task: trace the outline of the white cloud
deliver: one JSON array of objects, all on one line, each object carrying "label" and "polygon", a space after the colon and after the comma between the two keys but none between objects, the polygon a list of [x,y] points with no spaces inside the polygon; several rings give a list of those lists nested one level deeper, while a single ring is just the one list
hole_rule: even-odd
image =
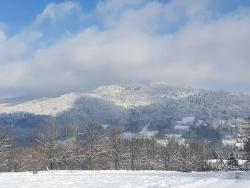
[{"label": "white cloud", "polygon": [[[5,44],[8,40],[10,48],[24,45],[7,57],[14,57],[18,63],[6,63],[0,66],[0,90],[8,90],[27,93],[58,93],[89,88],[98,85],[125,81],[148,80],[166,81],[171,83],[202,87],[208,84],[241,85],[249,86],[250,53],[249,55],[250,43],[249,35],[250,31],[250,9],[240,9],[215,19],[210,19],[211,8],[209,3],[200,4],[193,0],[193,4],[186,4],[179,0],[164,4],[156,2],[148,2],[134,8],[126,8],[117,13],[113,21],[113,9],[117,10],[125,4],[112,4],[117,1],[106,1],[107,4],[99,4],[93,14],[101,11],[101,7],[107,6],[102,13],[106,18],[99,18],[106,25],[105,29],[99,29],[98,25],[84,29],[73,35],[67,35],[48,47],[35,50],[29,58],[23,56],[29,43],[25,43],[26,39],[23,35],[18,35],[19,40],[9,39],[3,33],[1,37]],[[10,52],[2,52],[0,43],[0,59],[11,60],[4,56]],[[209,14],[201,18],[198,14],[203,10]],[[170,30],[177,25],[176,31]],[[9,43],[13,40],[18,42]],[[184,18],[185,22],[181,24]]]},{"label": "white cloud", "polygon": [[75,2],[71,1],[66,1],[68,2],[57,3],[59,4],[53,3],[53,2],[48,4],[46,8],[45,8],[41,14],[37,15],[36,19],[33,24],[34,26],[38,26],[44,22],[46,20],[48,20],[53,23],[57,21],[59,19],[63,18],[73,11],[79,10],[80,8],[79,4]]},{"label": "white cloud", "polygon": [[4,30],[8,27],[7,26],[5,23],[1,22],[0,23],[0,30]]},{"label": "white cloud", "polygon": [[1,30],[0,31],[0,42],[4,42],[6,40],[6,36],[4,32]]},{"label": "white cloud", "polygon": [[104,0],[99,2],[96,7],[96,11],[97,13],[102,15],[107,16],[107,14],[112,14],[116,13],[125,7],[130,6],[128,7],[139,5],[146,2],[146,0],[125,0],[127,1],[121,0]]},{"label": "white cloud", "polygon": [[42,34],[40,32],[36,31],[30,31],[22,32],[8,38],[5,33],[5,32],[0,30],[0,67],[2,63],[3,64],[7,64],[14,63],[17,61],[21,61],[30,50],[32,50],[32,46],[30,46],[40,38]]}]

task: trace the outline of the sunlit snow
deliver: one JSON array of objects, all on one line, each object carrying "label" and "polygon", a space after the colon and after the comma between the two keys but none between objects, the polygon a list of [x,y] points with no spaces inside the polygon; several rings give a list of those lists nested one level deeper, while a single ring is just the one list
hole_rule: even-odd
[{"label": "sunlit snow", "polygon": [[156,188],[233,188],[237,187],[244,188],[248,188],[250,184],[250,172],[201,172],[187,173],[175,172],[153,171],[134,171],[136,172],[128,171],[51,171],[47,172],[40,172],[34,176],[32,172],[14,173],[0,173],[0,188],[22,188],[20,187],[31,188],[37,187],[42,188],[78,188],[82,187],[91,188]]}]

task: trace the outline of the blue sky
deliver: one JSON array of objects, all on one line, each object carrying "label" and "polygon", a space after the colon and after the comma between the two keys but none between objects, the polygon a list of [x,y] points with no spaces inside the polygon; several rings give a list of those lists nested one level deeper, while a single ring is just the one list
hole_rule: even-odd
[{"label": "blue sky", "polygon": [[52,1],[46,0],[1,0],[0,5],[0,90],[1,96],[53,95],[67,92],[91,89],[100,85],[143,80],[164,81],[174,84],[183,86],[200,87],[212,89],[224,89],[234,91],[250,92],[250,56],[248,50],[250,46],[250,0],[244,0],[115,0],[86,0],[68,1],[56,0]]},{"label": "blue sky", "polygon": [[[6,23],[9,27],[9,29],[12,33],[19,30],[23,27],[27,26],[28,25],[33,21],[37,14],[38,14],[43,11],[43,10],[48,4],[53,2],[56,3],[65,2],[61,0],[52,0],[54,1],[48,0],[10,0],[12,1],[6,0],[1,0],[0,3],[0,17],[2,22]],[[96,0],[83,0],[81,1],[74,1],[80,3],[82,8],[84,11],[88,11],[93,10],[97,2]]]},{"label": "blue sky", "polygon": [[[0,3],[0,16],[1,22],[5,23],[8,27],[7,34],[12,35],[31,24],[32,22],[39,13],[42,12],[45,7],[50,3],[59,3],[66,2],[63,0],[26,0],[10,0],[12,1],[6,0],[2,0]],[[219,0],[215,2],[215,7],[219,13],[224,14],[234,10],[240,7],[246,7],[250,6],[250,0]],[[95,7],[100,0],[73,0],[73,2],[80,4],[81,8],[84,12],[91,12]],[[169,3],[169,0],[159,0],[159,2],[165,3]],[[78,26],[80,27],[80,23]]]}]

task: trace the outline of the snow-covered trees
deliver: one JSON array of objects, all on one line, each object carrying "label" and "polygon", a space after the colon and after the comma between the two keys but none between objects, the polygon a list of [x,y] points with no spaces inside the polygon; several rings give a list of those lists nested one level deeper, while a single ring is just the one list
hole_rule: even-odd
[{"label": "snow-covered trees", "polygon": [[238,160],[236,157],[235,153],[232,152],[232,154],[231,152],[227,161],[228,168],[231,170],[235,170],[238,169],[239,165]]},{"label": "snow-covered trees", "polygon": [[119,126],[112,126],[103,128],[98,122],[92,122],[84,126],[75,128],[71,130],[67,130],[67,134],[63,131],[61,127],[55,124],[48,125],[42,129],[38,129],[36,138],[36,143],[30,147],[14,149],[13,144],[7,131],[3,130],[0,131],[0,170],[4,171],[17,170],[22,171],[30,170],[34,171],[45,170],[67,170],[71,169],[84,170],[114,169],[143,170],[167,170],[190,171],[218,170],[239,169],[243,169],[244,165],[235,158],[239,154],[233,155],[229,155],[235,148],[226,148],[221,145],[217,147],[207,141],[201,140],[178,138],[172,137],[172,138],[149,136],[143,136],[134,131],[132,136],[125,136]]},{"label": "snow-covered trees", "polygon": [[114,169],[116,170],[120,169],[120,163],[122,151],[122,137],[121,139],[122,130],[117,126],[112,126],[111,131],[110,137],[111,153],[111,157],[114,165]]},{"label": "snow-covered trees", "polygon": [[164,140],[160,141],[162,142],[160,148],[160,152],[161,160],[163,164],[164,170],[171,170],[175,169],[175,168],[177,164],[178,157],[179,151],[178,153],[179,145],[174,137]]},{"label": "snow-covered trees", "polygon": [[248,169],[249,171],[250,167],[250,118],[248,118],[243,128],[244,133],[246,138],[245,139],[244,147],[246,155],[247,162],[246,166]]},{"label": "snow-covered trees", "polygon": [[62,156],[60,155],[58,150],[59,150],[57,143],[58,135],[58,129],[56,124],[51,124],[49,125],[39,132],[38,131],[38,136],[36,139],[36,140],[38,143],[41,150],[46,157],[45,159],[47,164],[47,168],[52,170],[55,169],[56,169],[56,165],[59,161]]},{"label": "snow-covered trees", "polygon": [[87,169],[91,170],[98,169],[106,169],[106,164],[107,164],[106,160],[108,155],[107,146],[105,143],[107,142],[107,140],[102,132],[102,128],[100,125],[100,124],[94,122],[88,124],[85,130],[84,138],[84,142],[82,150],[85,156],[86,161]]},{"label": "snow-covered trees", "polygon": [[3,128],[1,128],[0,131],[0,171],[8,171],[13,170],[14,166],[14,150],[13,143],[9,134],[7,130]]},{"label": "snow-covered trees", "polygon": [[17,160],[18,166],[18,170],[21,171],[30,171],[37,172],[42,170],[46,170],[47,163],[45,163],[46,161],[45,162],[46,157],[44,152],[37,147],[29,147],[31,148],[19,149],[18,154]]},{"label": "snow-covered trees", "polygon": [[205,162],[207,159],[206,153],[206,149],[204,143],[203,145],[198,142],[194,140],[184,140],[183,143],[179,144],[178,143],[176,147],[171,147],[170,146],[171,150],[175,150],[174,154],[170,153],[167,156],[167,164],[169,164],[169,160],[174,160],[175,164],[174,169],[184,171],[198,171],[203,169],[204,167],[205,169]]}]

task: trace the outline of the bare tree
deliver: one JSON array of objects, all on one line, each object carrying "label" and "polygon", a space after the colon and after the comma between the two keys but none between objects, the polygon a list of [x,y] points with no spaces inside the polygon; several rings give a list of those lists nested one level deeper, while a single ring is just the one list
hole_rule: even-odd
[{"label": "bare tree", "polygon": [[120,168],[120,163],[122,144],[122,140],[121,136],[122,130],[117,126],[112,126],[111,131],[110,139],[111,145],[111,155],[113,162],[115,170],[121,169]]},{"label": "bare tree", "polygon": [[107,141],[103,133],[102,132],[102,128],[98,123],[94,122],[87,124],[87,126],[84,134],[85,138],[85,142],[80,150],[81,153],[84,153],[87,165],[87,169],[105,169],[106,167],[107,162],[104,160],[107,160],[108,151],[107,146]]},{"label": "bare tree", "polygon": [[178,150],[179,146],[175,138],[169,138],[165,140],[164,139],[164,143],[161,143],[161,148],[160,146],[161,152],[160,150],[161,156],[161,158],[163,162],[164,170],[174,170],[176,167],[176,162],[178,158]]},{"label": "bare tree", "polygon": [[130,109],[129,120],[129,124],[131,133],[130,148],[130,158],[131,170],[135,170],[136,166],[135,168],[136,152],[137,152],[136,150],[138,139],[138,133],[139,129],[138,124],[138,115],[137,115],[135,110],[134,109]]},{"label": "bare tree", "polygon": [[156,139],[155,137],[148,138],[146,136],[144,139],[143,137],[139,143],[140,152],[138,157],[140,160],[144,160],[144,164],[143,169],[148,169],[152,170],[154,169],[158,169],[160,165],[159,164],[160,152],[159,154],[160,149],[157,144]]},{"label": "bare tree", "polygon": [[40,129],[37,134],[38,134],[36,140],[40,147],[42,152],[44,153],[46,157],[47,167],[48,169],[52,170],[56,169],[56,164],[59,160],[61,157],[57,150],[57,141],[58,135],[59,135],[57,126],[55,123],[51,123],[51,124],[47,126],[43,129],[42,130]]},{"label": "bare tree", "polygon": [[24,171],[32,171],[35,173],[36,173],[41,170],[46,170],[46,168],[47,164],[45,163],[46,159],[46,157],[43,151],[40,150],[39,147],[32,147],[28,148],[18,149],[18,156],[19,170]]},{"label": "bare tree", "polygon": [[204,143],[199,143],[199,141],[195,140],[185,140],[184,144],[180,145],[180,149],[179,150],[180,154],[179,158],[180,170],[187,171],[193,171],[202,170],[204,167],[205,169],[206,161],[206,149]]}]

